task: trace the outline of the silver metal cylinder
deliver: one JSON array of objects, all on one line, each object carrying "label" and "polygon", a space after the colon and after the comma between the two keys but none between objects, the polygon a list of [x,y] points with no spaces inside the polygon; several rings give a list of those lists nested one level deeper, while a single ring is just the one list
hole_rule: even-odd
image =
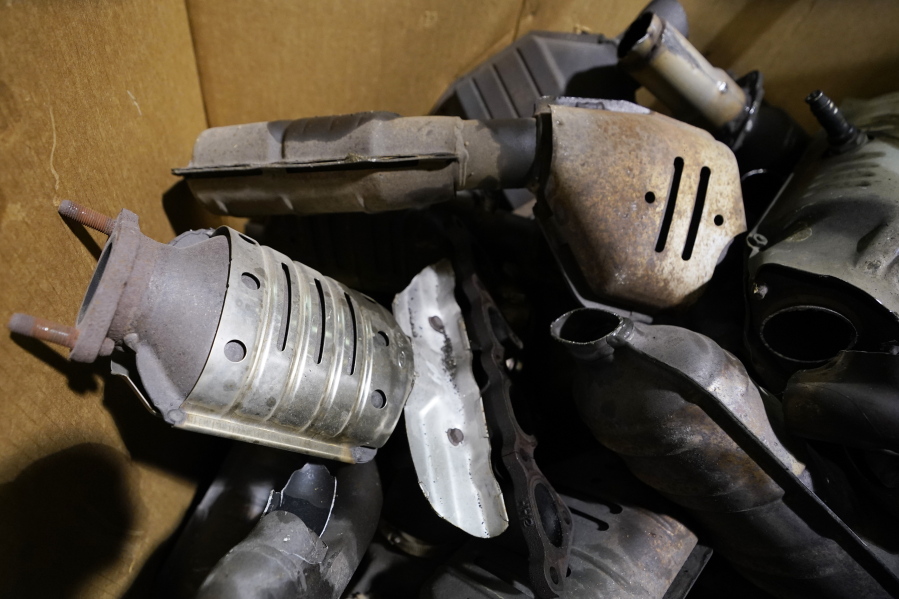
[{"label": "silver metal cylinder", "polygon": [[229,238],[230,247],[230,269],[223,309],[210,353],[198,381],[182,405],[164,416],[178,427],[254,442],[348,462],[365,462],[374,456],[374,449],[384,444],[397,423],[412,384],[412,352],[410,343],[386,309],[364,296],[270,248],[264,246],[228,227],[216,232]]},{"label": "silver metal cylinder", "polygon": [[619,45],[620,65],[675,113],[680,118],[714,129],[722,127],[742,114],[746,106],[746,94],[736,82],[724,71],[711,65],[693,45],[674,27],[656,14],[645,13],[630,26]]}]

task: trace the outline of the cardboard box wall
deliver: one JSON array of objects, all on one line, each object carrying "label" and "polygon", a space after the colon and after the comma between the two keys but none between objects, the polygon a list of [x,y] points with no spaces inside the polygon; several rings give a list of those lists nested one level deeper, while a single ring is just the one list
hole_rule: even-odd
[{"label": "cardboard box wall", "polygon": [[[71,324],[104,239],[101,235],[64,224],[54,209],[68,198],[113,215],[123,207],[139,213],[144,233],[164,242],[181,230],[221,224],[180,191],[168,169],[187,164],[195,136],[208,126],[375,109],[424,114],[454,78],[522,34],[534,28],[618,34],[635,16],[644,2],[617,0],[438,0],[416,1],[208,0],[101,1],[5,0],[0,6],[0,321],[20,310]],[[122,383],[108,377],[106,363],[89,366],[67,363],[64,350],[0,333],[0,597],[146,597],[150,581],[198,486],[208,479],[227,444],[217,439],[172,430],[145,412]],[[764,71],[769,101],[787,109],[809,130],[815,129],[802,100],[807,92],[820,86],[838,100],[848,96],[866,97],[899,89],[899,4],[886,1],[685,1],[693,42],[716,64],[740,74],[755,68]]]}]

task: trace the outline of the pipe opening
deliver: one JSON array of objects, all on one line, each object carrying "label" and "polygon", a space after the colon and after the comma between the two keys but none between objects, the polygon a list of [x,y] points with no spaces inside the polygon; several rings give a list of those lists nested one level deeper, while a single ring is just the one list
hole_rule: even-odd
[{"label": "pipe opening", "polygon": [[796,306],[781,310],[766,318],[760,329],[760,336],[766,347],[779,357],[795,362],[810,363],[820,363],[835,357],[839,352],[853,347],[857,340],[857,331],[851,322],[838,312],[818,306]]},{"label": "pipe opening", "polygon": [[649,27],[652,22],[654,14],[650,12],[646,12],[633,22],[624,34],[618,47],[617,54],[619,60],[629,53],[637,43],[643,40],[648,34]]},{"label": "pipe opening", "polygon": [[539,515],[541,526],[549,541],[556,547],[561,547],[563,541],[562,524],[554,498],[545,485],[538,483],[534,489],[534,499]]},{"label": "pipe opening", "polygon": [[622,319],[617,315],[600,310],[592,309],[578,309],[568,314],[561,323],[557,321],[555,334],[560,340],[573,343],[585,344],[597,341],[615,331],[622,324]]}]

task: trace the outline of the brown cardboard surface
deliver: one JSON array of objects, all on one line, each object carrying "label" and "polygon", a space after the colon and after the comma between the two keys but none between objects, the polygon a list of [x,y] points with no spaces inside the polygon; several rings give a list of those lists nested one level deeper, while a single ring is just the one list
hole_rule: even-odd
[{"label": "brown cardboard surface", "polygon": [[[449,0],[360,2],[351,0],[329,2],[274,0],[249,4],[234,0],[188,0],[201,80],[211,126],[368,110],[389,110],[408,115],[426,113],[449,83],[477,62],[528,30],[588,31],[614,36],[624,30],[647,2],[640,0]],[[899,81],[893,74],[899,67],[899,45],[893,42],[899,30],[899,3],[882,0],[684,0],[694,44],[715,64],[741,75],[756,68],[765,74],[768,101],[785,108],[809,130],[817,128],[802,99],[818,86],[838,101],[849,96],[868,97],[897,89]]]},{"label": "brown cardboard surface", "polygon": [[[173,232],[160,199],[176,180],[168,169],[187,162],[194,138],[206,125],[185,7],[181,0],[97,2],[8,1],[0,5],[0,319],[5,323],[12,311],[24,311],[72,324],[104,238],[75,225],[71,230],[55,212],[61,199],[71,199],[114,215],[124,206],[140,214],[144,232],[166,242]],[[201,436],[177,433],[147,414],[122,383],[103,381],[108,363],[89,366],[67,363],[64,350],[0,332],[0,597],[120,597],[162,541],[175,530],[194,494],[199,465],[215,441]],[[170,212],[185,217],[185,210],[169,205]]]},{"label": "brown cardboard surface", "polygon": [[212,126],[371,110],[387,110],[409,115],[426,113],[454,77],[512,41],[521,5],[519,0],[382,0],[374,3],[355,0],[311,0],[268,0],[249,3],[238,0],[187,0],[209,121]]}]

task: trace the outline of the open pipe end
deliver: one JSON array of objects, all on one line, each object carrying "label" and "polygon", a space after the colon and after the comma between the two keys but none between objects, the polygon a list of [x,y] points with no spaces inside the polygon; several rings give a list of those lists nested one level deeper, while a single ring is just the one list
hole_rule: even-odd
[{"label": "open pipe end", "polygon": [[851,349],[856,343],[858,334],[852,322],[841,314],[831,309],[813,305],[789,307],[776,312],[764,320],[759,332],[762,341],[768,349],[776,355],[791,362],[811,365],[824,363],[845,350]]},{"label": "open pipe end", "polygon": [[611,312],[592,308],[581,308],[566,313],[551,324],[551,333],[554,338],[565,346],[573,356],[579,359],[589,360],[611,356],[613,350],[608,340],[611,336],[624,333],[632,327],[631,321]]},{"label": "open pipe end", "polygon": [[633,51],[646,56],[655,43],[655,39],[661,34],[661,19],[657,18],[655,14],[651,12],[645,12],[632,23],[625,32],[619,44],[617,51],[618,58],[622,59]]}]

